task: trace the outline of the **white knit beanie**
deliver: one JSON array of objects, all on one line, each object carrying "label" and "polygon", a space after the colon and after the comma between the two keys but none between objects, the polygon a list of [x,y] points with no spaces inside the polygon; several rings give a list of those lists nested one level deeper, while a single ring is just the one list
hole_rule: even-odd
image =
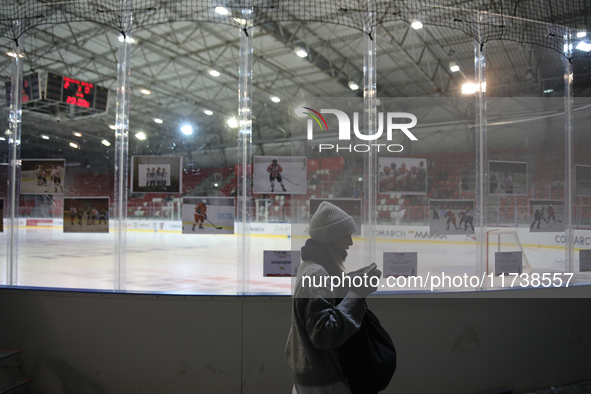
[{"label": "white knit beanie", "polygon": [[310,235],[312,239],[321,243],[329,243],[350,235],[356,231],[356,226],[353,218],[337,206],[326,201],[323,201],[311,219],[309,229]]}]

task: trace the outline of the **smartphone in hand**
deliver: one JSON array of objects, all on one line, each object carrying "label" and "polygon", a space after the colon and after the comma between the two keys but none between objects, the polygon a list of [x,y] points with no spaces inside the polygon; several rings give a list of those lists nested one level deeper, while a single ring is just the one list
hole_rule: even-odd
[{"label": "smartphone in hand", "polygon": [[363,272],[365,273],[363,274],[366,274],[373,270],[373,269],[377,268],[377,264],[374,262],[366,268]]}]

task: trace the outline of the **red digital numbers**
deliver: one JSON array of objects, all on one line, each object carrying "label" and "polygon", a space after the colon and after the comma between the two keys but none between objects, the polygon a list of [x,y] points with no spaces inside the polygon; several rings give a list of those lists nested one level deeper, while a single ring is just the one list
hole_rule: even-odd
[{"label": "red digital numbers", "polygon": [[64,94],[66,99],[66,103],[86,108],[90,108],[90,102],[87,100],[85,95],[93,95],[93,84],[86,82],[73,79],[72,78],[64,77],[63,80],[63,86]]}]

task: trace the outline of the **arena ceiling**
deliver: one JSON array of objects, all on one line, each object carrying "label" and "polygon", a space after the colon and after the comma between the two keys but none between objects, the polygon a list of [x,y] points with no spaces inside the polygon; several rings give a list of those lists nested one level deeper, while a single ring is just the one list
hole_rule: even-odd
[{"label": "arena ceiling", "polygon": [[[175,22],[148,26],[132,31],[130,130],[130,154],[183,155],[189,167],[214,167],[235,165],[238,129],[229,127],[227,120],[237,115],[240,30],[229,25],[200,22]],[[314,22],[271,22],[254,27],[253,102],[253,154],[290,154],[290,100],[303,97],[360,97],[363,91],[350,89],[348,82],[363,83],[363,32],[346,26]],[[72,120],[67,109],[56,109],[50,115],[24,111],[22,125],[22,157],[66,157],[69,161],[97,167],[108,164],[107,171],[112,171],[114,132],[109,126],[114,124],[117,80],[117,57],[120,34],[110,27],[92,22],[72,22],[60,24],[35,26],[24,34],[25,56],[24,73],[51,72],[109,88],[110,96],[107,114]],[[461,84],[474,81],[474,39],[460,30],[428,25],[416,30],[403,20],[380,24],[374,36],[377,47],[377,84],[379,97],[461,97]],[[556,51],[539,46],[508,41],[490,41],[485,45],[487,78],[487,95],[491,97],[563,97],[563,56]],[[575,96],[588,96],[591,83],[588,57],[573,59]],[[0,37],[0,80],[10,81],[12,60],[8,54],[14,42]],[[447,143],[439,143],[433,150],[471,149],[470,139],[460,148],[456,139]],[[467,124],[474,119],[471,111],[457,110],[458,121]],[[190,136],[182,135],[180,126],[190,123],[196,131]],[[5,130],[8,126],[8,109],[4,106],[0,121]],[[457,130],[457,125],[442,125],[437,131]],[[303,58],[296,55],[296,49],[305,49],[309,55]],[[454,61],[461,71],[451,72],[450,65]],[[139,131],[146,134],[145,141],[134,137]],[[6,162],[7,154],[4,147],[0,153]],[[76,150],[68,145],[75,142],[79,146]],[[109,147],[102,144],[103,139],[112,143]],[[141,89],[148,89],[152,94],[142,94]],[[212,69],[221,73],[216,77],[211,74]],[[272,101],[273,96],[281,99],[279,103]]]}]

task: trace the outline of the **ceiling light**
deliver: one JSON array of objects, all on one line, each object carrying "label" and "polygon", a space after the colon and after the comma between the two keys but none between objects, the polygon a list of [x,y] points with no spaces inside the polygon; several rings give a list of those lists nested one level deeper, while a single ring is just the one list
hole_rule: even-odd
[{"label": "ceiling light", "polygon": [[5,141],[5,138],[4,137],[0,137],[0,141]]},{"label": "ceiling light", "polygon": [[296,47],[294,50],[294,51],[296,54],[298,56],[302,58],[303,58],[309,55],[308,54],[304,49],[300,47]]},{"label": "ceiling light", "polygon": [[456,62],[451,62],[450,61],[449,66],[451,72],[456,72],[460,71],[460,67],[458,66]]},{"label": "ceiling light", "polygon": [[210,69],[209,72],[209,74],[215,77],[219,77],[221,75],[220,72],[214,69]]},{"label": "ceiling light", "polygon": [[10,135],[13,133],[8,129],[6,129],[4,134],[6,135]]},{"label": "ceiling light", "polygon": [[236,128],[238,127],[238,123],[236,119],[235,118],[231,118],[227,120],[227,124],[232,128]]},{"label": "ceiling light", "polygon": [[586,52],[587,52],[591,51],[591,44],[583,41],[582,41],[577,44],[576,49]]},{"label": "ceiling light", "polygon": [[49,136],[45,135],[41,135],[41,138],[45,140],[49,140],[51,138]]},{"label": "ceiling light", "polygon": [[[7,55],[11,57],[16,58],[17,56],[16,52],[10,51],[6,53],[8,54]],[[20,54],[19,55],[20,58],[24,58],[26,54],[22,53]]]},{"label": "ceiling light", "polygon": [[82,134],[78,132],[74,132],[73,134],[77,137],[82,137]]},{"label": "ceiling light", "polygon": [[186,135],[191,135],[193,132],[193,127],[189,125],[185,125],[181,127],[181,131]]},{"label": "ceiling light", "polygon": [[411,27],[415,29],[416,30],[423,28],[423,24],[419,21],[416,20],[411,23]]},{"label": "ceiling light", "polygon": [[[136,40],[133,38],[129,37],[125,37],[125,41],[129,43],[136,43]],[[123,35],[119,35],[118,38],[119,42],[123,42],[124,41],[124,37]]]},{"label": "ceiling light", "polygon": [[579,38],[583,38],[586,37],[587,33],[585,31],[581,31],[577,33],[577,37]]},{"label": "ceiling light", "polygon": [[552,89],[547,89],[542,92],[545,94],[553,93],[555,91]]},{"label": "ceiling light", "polygon": [[351,90],[358,90],[359,88],[359,87],[355,82],[351,81],[350,82],[349,80],[348,85]]},{"label": "ceiling light", "polygon": [[[472,94],[476,93],[478,89],[478,85],[476,84],[471,83],[467,83],[462,85],[462,94]],[[482,92],[486,92],[486,84],[485,82],[481,84],[482,89]]]},{"label": "ceiling light", "polygon": [[219,7],[215,7],[215,12],[221,15],[228,15],[229,13],[228,9],[224,8],[226,7],[217,6]]},{"label": "ceiling light", "polygon": [[218,187],[220,185],[218,183],[214,183],[214,187]]},{"label": "ceiling light", "polygon": [[282,100],[280,98],[276,96],[272,96],[271,98],[271,102],[272,101],[276,103],[278,103]]},{"label": "ceiling light", "polygon": [[145,133],[143,132],[139,132],[135,134],[135,137],[140,140],[145,140],[147,137]]},{"label": "ceiling light", "polygon": [[141,89],[141,93],[145,95],[150,95],[151,93],[151,91],[146,89]]},{"label": "ceiling light", "polygon": [[203,111],[205,112],[204,113],[209,116],[213,115],[213,111],[207,109]]},{"label": "ceiling light", "polygon": [[111,143],[107,140],[102,140],[101,143],[106,146],[107,146],[107,147],[111,145]]},{"label": "ceiling light", "polygon": [[79,146],[75,143],[71,142],[68,144],[73,148],[77,149],[78,147]]},{"label": "ceiling light", "polygon": [[163,120],[158,118],[155,118],[154,121],[155,123],[162,124],[163,122]]}]

